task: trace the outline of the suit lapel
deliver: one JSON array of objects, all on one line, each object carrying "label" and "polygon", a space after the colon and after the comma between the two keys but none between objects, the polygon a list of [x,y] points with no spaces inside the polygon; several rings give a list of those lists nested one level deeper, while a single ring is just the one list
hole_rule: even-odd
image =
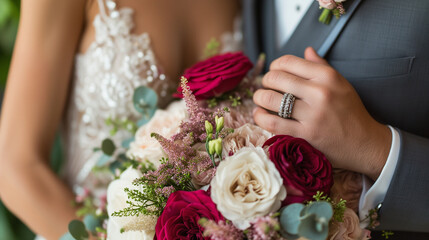
[{"label": "suit lapel", "polygon": [[346,10],[346,14],[337,19],[333,17],[331,22],[328,26],[318,21],[321,12],[317,0],[312,4],[293,34],[287,43],[277,51],[276,48],[275,8],[273,0],[269,0],[264,4],[263,19],[263,29],[264,39],[263,44],[267,57],[267,61],[268,63],[281,56],[286,54],[290,54],[303,57],[304,51],[306,47],[311,46],[318,51],[318,52],[323,58],[331,47],[362,0],[347,0],[344,5]]},{"label": "suit lapel", "polygon": [[243,26],[244,34],[245,34],[244,38],[245,52],[248,57],[255,63],[261,50],[260,41],[261,34],[260,31],[260,1],[254,0],[242,0],[243,12],[243,20],[244,18]]}]

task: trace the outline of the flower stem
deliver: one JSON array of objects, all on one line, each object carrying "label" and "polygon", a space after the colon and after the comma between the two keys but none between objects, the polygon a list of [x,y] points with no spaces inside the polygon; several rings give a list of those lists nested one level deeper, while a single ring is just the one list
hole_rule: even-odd
[{"label": "flower stem", "polygon": [[328,25],[330,22],[332,18],[332,10],[324,8],[319,18],[319,22],[323,23]]}]

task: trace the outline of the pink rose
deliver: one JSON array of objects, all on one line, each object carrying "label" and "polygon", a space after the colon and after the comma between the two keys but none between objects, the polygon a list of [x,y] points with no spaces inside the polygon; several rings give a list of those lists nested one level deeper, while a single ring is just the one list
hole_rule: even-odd
[{"label": "pink rose", "polygon": [[370,239],[370,231],[365,229],[360,229],[360,222],[358,217],[356,213],[351,209],[347,208],[344,213],[343,222],[332,221],[330,225],[330,230],[328,238],[330,240],[359,240]]},{"label": "pink rose", "polygon": [[335,1],[333,0],[318,0],[320,7],[332,10],[332,9],[336,8],[337,5]]},{"label": "pink rose", "polygon": [[[197,100],[208,99],[217,96],[234,89],[244,78],[253,65],[247,57],[240,52],[236,53],[228,53],[212,57],[204,61],[201,61],[185,71],[184,75],[188,80],[188,85],[195,96]],[[183,97],[181,85],[173,96],[182,98]]]},{"label": "pink rose", "polygon": [[270,146],[268,150],[270,159],[275,165],[284,180],[284,184],[287,190],[287,196],[282,205],[287,205],[293,203],[301,203],[308,200],[311,200],[315,194],[319,191],[329,194],[333,181],[331,164],[321,152],[314,148],[306,141],[304,139],[291,137],[286,135],[278,135],[268,139],[263,146]]},{"label": "pink rose", "polygon": [[253,111],[256,107],[252,99],[242,99],[242,104],[236,107],[231,107],[229,102],[222,102],[219,106],[220,109],[223,109],[224,107],[228,107],[230,111],[227,115],[226,113],[224,117],[225,125],[226,127],[236,129],[248,123],[253,124],[254,124],[253,113]]},{"label": "pink rose", "polygon": [[208,237],[203,236],[204,229],[198,223],[201,217],[217,222],[225,219],[217,209],[215,204],[211,199],[208,193],[202,190],[197,191],[177,191],[171,194],[161,215],[158,219],[155,229],[156,233],[156,239],[160,240],[183,239],[211,239]]},{"label": "pink rose", "polygon": [[356,212],[358,211],[358,207],[361,194],[362,190],[362,176],[361,174],[345,170],[334,169],[333,173],[334,183],[331,189],[331,195],[330,195],[333,200],[339,201],[340,198],[347,200],[346,206],[350,208]]}]

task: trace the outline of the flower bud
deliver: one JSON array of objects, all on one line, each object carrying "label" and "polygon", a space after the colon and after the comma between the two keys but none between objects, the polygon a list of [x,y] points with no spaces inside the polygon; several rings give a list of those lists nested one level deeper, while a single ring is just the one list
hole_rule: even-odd
[{"label": "flower bud", "polygon": [[205,127],[206,131],[208,137],[212,135],[211,134],[213,133],[213,128],[212,124],[208,121],[206,119],[205,123]]},{"label": "flower bud", "polygon": [[220,138],[217,139],[212,141],[216,142],[214,144],[215,151],[218,156],[221,157],[222,151],[222,139]]},{"label": "flower bud", "polygon": [[215,146],[216,140],[212,140],[208,142],[208,151],[210,155],[214,155],[215,151]]},{"label": "flower bud", "polygon": [[215,118],[216,126],[216,130],[218,133],[223,129],[224,125],[224,117],[220,117],[220,119],[217,115]]}]

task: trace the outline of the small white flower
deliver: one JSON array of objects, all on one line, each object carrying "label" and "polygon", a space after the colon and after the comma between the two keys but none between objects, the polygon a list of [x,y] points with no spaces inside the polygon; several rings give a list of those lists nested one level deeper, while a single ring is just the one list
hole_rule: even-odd
[{"label": "small white flower", "polygon": [[156,132],[164,137],[169,138],[180,131],[179,127],[182,121],[186,119],[186,106],[183,100],[182,101],[174,102],[165,110],[157,110],[155,114],[149,122],[137,130],[135,137],[135,141],[130,144],[130,148],[127,153],[128,157],[141,161],[148,161],[152,163],[157,167],[160,165],[159,159],[166,156],[159,143],[156,139],[151,137],[151,133]]},{"label": "small white flower", "polygon": [[[142,215],[138,216],[118,217],[112,216],[113,213],[129,206],[126,202],[128,199],[127,193],[123,189],[128,188],[131,190],[137,190],[142,191],[142,187],[135,186],[131,183],[136,179],[142,177],[141,172],[130,167],[121,174],[120,178],[111,182],[107,190],[107,210],[109,218],[107,229],[108,239],[153,239],[155,231],[155,227],[157,220],[157,216],[150,216]],[[126,231],[123,233],[120,231]]]},{"label": "small white flower", "polygon": [[276,211],[281,207],[281,203],[286,197],[286,190],[283,185],[283,181],[275,166],[268,158],[264,150],[260,147],[244,147],[237,152],[232,156],[228,157],[219,164],[215,177],[211,180],[211,198],[217,205],[218,210],[222,213],[224,217],[232,221],[233,224],[240,229],[245,229],[249,227],[251,221],[257,217],[266,215]]}]

